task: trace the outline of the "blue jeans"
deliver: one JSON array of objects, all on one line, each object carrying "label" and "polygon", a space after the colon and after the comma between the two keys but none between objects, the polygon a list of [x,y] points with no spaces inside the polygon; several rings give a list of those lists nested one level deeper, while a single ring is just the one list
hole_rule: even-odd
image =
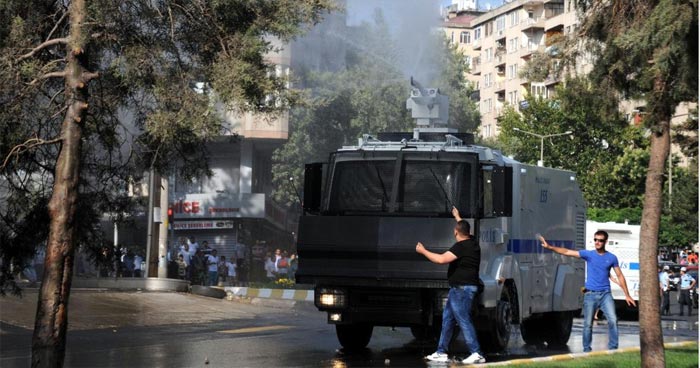
[{"label": "blue jeans", "polygon": [[584,320],[583,329],[583,348],[584,352],[590,352],[592,339],[592,324],[596,309],[602,310],[607,320],[609,333],[608,349],[613,350],[618,348],[618,327],[614,301],[610,291],[589,291],[584,294],[583,309]]},{"label": "blue jeans", "polygon": [[477,293],[478,289],[476,285],[467,285],[459,287],[452,287],[449,291],[446,305],[443,311],[441,334],[437,350],[440,353],[447,353],[448,349],[455,325],[459,325],[466,343],[471,353],[481,353],[480,347],[477,338],[475,329],[472,322],[470,313],[472,307],[472,303]]}]

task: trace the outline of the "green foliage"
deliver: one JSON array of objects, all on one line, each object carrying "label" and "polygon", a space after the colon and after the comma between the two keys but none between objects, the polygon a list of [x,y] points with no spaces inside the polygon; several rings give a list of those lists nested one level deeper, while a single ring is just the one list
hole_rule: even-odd
[{"label": "green foliage", "polygon": [[[628,352],[601,355],[591,354],[588,356],[567,360],[558,360],[555,362],[540,362],[523,364],[519,364],[518,367],[535,368],[577,368],[600,367],[631,368],[638,368],[642,365],[639,351]],[[667,347],[665,350],[666,363],[668,367],[672,367],[693,368],[698,366],[698,343],[684,345],[682,346]]]},{"label": "green foliage", "polygon": [[659,240],[659,245],[668,245],[683,246],[698,243],[698,177],[697,164],[691,165],[689,169],[677,167],[673,167],[672,195],[670,199],[668,191],[665,193],[666,203],[670,203],[670,207],[666,207],[662,216]]},{"label": "green foliage", "polygon": [[544,157],[545,165],[574,171],[590,207],[611,208],[639,207],[641,195],[644,189],[645,169],[648,156],[642,133],[639,129],[628,125],[616,108],[617,98],[581,78],[568,80],[556,89],[556,98],[547,100],[530,96],[526,98],[528,107],[518,112],[512,106],[507,107],[501,120],[497,146],[520,161],[535,164],[540,158],[541,139],[525,133],[514,131],[514,128],[542,135],[557,134],[572,130],[573,135],[548,138],[544,140]]},{"label": "green foliage", "polygon": [[617,209],[613,208],[608,209],[606,208],[600,208],[590,207],[587,211],[587,219],[598,222],[610,222],[623,223],[627,221],[631,224],[640,224],[641,220],[642,212],[641,208],[621,208]]},{"label": "green foliage", "polygon": [[648,115],[645,122],[656,131],[656,124],[669,120],[676,105],[684,101],[697,101],[698,75],[698,1],[683,1],[671,0],[631,2],[625,1],[602,2],[593,0],[577,0],[579,7],[588,14],[583,24],[581,33],[590,41],[586,45],[587,50],[597,57],[590,75],[595,83],[612,87],[628,96],[642,96],[646,102]]},{"label": "green foliage", "polygon": [[552,58],[547,54],[540,52],[534,52],[518,74],[520,78],[530,81],[544,81],[552,72]]},{"label": "green foliage", "polygon": [[[274,73],[264,55],[276,49],[272,39],[287,42],[321,19],[323,13],[336,7],[331,0],[295,0],[255,1],[231,0],[197,1],[99,0],[88,2],[87,19],[79,28],[87,46],[85,52],[89,71],[100,74],[87,83],[89,95],[86,120],[81,121],[82,139],[80,193],[76,221],[65,225],[78,235],[78,245],[91,249],[96,260],[104,241],[96,230],[101,216],[108,214],[118,221],[129,221],[126,215],[141,205],[127,197],[126,188],[150,166],[165,174],[177,171],[185,179],[208,174],[206,144],[223,132],[221,109],[276,115],[298,102],[298,93],[286,89],[287,77]],[[23,1],[7,0],[0,3],[0,161],[0,292],[11,286],[10,264],[20,270],[46,236],[48,217],[40,217],[52,192],[54,167],[59,150],[58,137],[68,105],[73,102],[72,87],[56,74],[66,69],[67,49],[65,41],[37,48],[44,42],[68,37],[70,27],[69,2]],[[23,229],[42,229],[29,234]]]},{"label": "green foliage", "polygon": [[671,127],[675,130],[672,135],[672,141],[680,146],[683,154],[687,157],[697,160],[698,156],[698,146],[699,148],[698,139],[698,109],[694,108],[689,111],[688,118],[679,126]]}]

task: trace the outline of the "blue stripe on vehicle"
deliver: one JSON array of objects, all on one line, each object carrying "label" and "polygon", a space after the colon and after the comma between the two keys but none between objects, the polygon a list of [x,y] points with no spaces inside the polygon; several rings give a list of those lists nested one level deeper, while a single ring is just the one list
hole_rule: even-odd
[{"label": "blue stripe on vehicle", "polygon": [[[524,254],[529,253],[544,254],[542,253],[552,252],[551,250],[547,250],[542,247],[540,242],[534,239],[509,239],[507,247],[508,251],[514,253],[519,253]],[[571,249],[575,249],[575,241],[555,240],[546,240],[551,245]]]}]

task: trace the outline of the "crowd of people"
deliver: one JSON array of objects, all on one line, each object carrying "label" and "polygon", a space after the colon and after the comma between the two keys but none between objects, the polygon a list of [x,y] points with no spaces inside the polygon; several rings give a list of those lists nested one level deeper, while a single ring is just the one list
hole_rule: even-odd
[{"label": "crowd of people", "polygon": [[287,279],[294,280],[298,265],[298,256],[294,253],[290,254],[285,249],[284,251],[279,248],[275,250],[274,256],[268,251],[265,257],[264,268],[266,276],[269,281],[273,281],[281,279]]},{"label": "crowd of people", "polygon": [[172,248],[168,255],[170,274],[175,274],[180,279],[190,281],[192,285],[214,286],[223,285],[233,285],[237,280],[237,272],[238,264],[234,258],[227,260],[225,256],[219,256],[217,250],[210,247],[207,241],[202,241],[201,247],[193,235],[189,239],[182,236],[179,240],[179,244]]}]

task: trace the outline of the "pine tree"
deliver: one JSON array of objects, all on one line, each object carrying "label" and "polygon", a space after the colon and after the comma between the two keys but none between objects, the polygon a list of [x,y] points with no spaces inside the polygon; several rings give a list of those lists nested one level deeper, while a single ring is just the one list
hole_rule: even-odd
[{"label": "pine tree", "polygon": [[593,0],[579,0],[578,4],[585,17],[579,34],[588,39],[587,49],[596,57],[591,75],[595,82],[618,91],[625,97],[640,97],[646,102],[646,114],[643,120],[651,133],[650,157],[646,180],[640,238],[640,293],[639,298],[641,358],[643,367],[664,367],[665,363],[658,299],[657,258],[658,239],[663,201],[664,168],[670,149],[670,121],[675,108],[680,102],[697,100],[698,74],[698,4],[697,0],[648,0],[638,1],[616,0],[611,1]]}]

